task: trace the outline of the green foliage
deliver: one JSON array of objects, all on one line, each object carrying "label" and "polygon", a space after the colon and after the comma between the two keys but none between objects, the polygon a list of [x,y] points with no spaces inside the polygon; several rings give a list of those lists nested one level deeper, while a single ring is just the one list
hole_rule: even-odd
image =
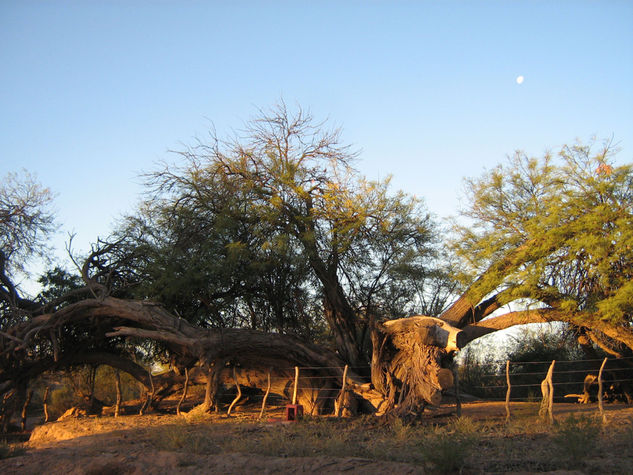
[{"label": "green foliage", "polygon": [[206,326],[243,326],[269,331],[292,332],[317,340],[327,332],[323,319],[325,301],[341,317],[328,323],[347,321],[345,332],[355,334],[356,314],[395,315],[411,311],[416,292],[415,280],[430,277],[433,264],[433,224],[421,201],[404,194],[390,192],[389,181],[373,182],[365,179],[350,166],[356,154],[340,142],[339,131],[326,129],[323,124],[315,124],[310,115],[301,110],[291,113],[282,104],[246,124],[244,133],[229,142],[212,136],[211,142],[201,142],[179,153],[180,165],[168,166],[147,176],[148,199],[120,231],[121,245],[137,256],[132,274],[142,277],[133,295],[158,299],[187,320]]},{"label": "green foliage", "polygon": [[497,398],[502,397],[502,388],[505,384],[505,378],[501,373],[501,368],[502,364],[495,353],[494,349],[489,347],[486,343],[486,339],[484,338],[469,344],[464,350],[460,351],[457,362],[458,374],[460,387],[463,392],[484,398]]},{"label": "green foliage", "polygon": [[43,303],[48,303],[62,297],[65,297],[68,293],[83,287],[83,282],[80,276],[73,274],[57,266],[45,272],[38,280],[42,287],[42,290],[39,296],[39,300]]},{"label": "green foliage", "polygon": [[73,390],[72,386],[61,386],[50,391],[49,397],[48,408],[50,420],[54,420],[58,418],[67,410],[84,402],[83,398]]},{"label": "green foliage", "polygon": [[[61,374],[50,390],[48,406],[51,420],[55,420],[67,410],[74,406],[85,405],[86,399],[90,397],[92,388],[91,375],[91,368],[87,366],[75,367]],[[96,369],[94,385],[94,398],[110,406],[114,405],[116,401],[115,370],[108,366],[102,365]],[[124,372],[120,372],[122,397],[123,401],[136,399],[140,397],[139,383],[131,376]],[[38,383],[40,392],[44,392],[44,384]]]},{"label": "green foliage", "polygon": [[500,165],[479,178],[467,181],[470,206],[463,214],[469,226],[456,226],[455,249],[463,260],[464,282],[476,282],[469,291],[474,304],[496,292],[498,303],[505,304],[516,301],[535,310],[544,308],[558,311],[557,318],[563,318],[578,325],[607,322],[611,325],[622,325],[633,321],[633,168],[630,164],[618,166],[613,161],[615,152],[608,143],[596,150],[595,144],[563,146],[556,156],[547,153],[543,158],[531,158],[518,151],[506,165]]},{"label": "green foliage", "polygon": [[511,337],[511,342],[506,346],[504,359],[513,362],[536,362],[541,361],[547,364],[553,360],[560,361],[570,361],[582,359],[584,356],[575,338],[575,334],[564,324],[554,324],[543,327],[533,328],[525,327],[520,329],[516,335]]},{"label": "green foliage", "polygon": [[[557,323],[540,326],[519,328],[506,338],[506,346],[500,349],[497,345],[492,349],[483,338],[466,347],[458,357],[460,385],[464,392],[484,398],[505,398],[507,387],[505,372],[505,362],[511,360],[510,373],[512,387],[511,398],[538,402],[541,398],[540,382],[544,379],[552,360],[556,360],[556,369],[554,373],[554,384],[560,384],[560,390],[556,392],[556,398],[562,398],[565,393],[574,392],[576,388],[582,388],[582,380],[587,373],[596,368],[581,361],[587,358],[578,345],[575,334],[568,325]],[[573,382],[578,384],[566,384]]]}]

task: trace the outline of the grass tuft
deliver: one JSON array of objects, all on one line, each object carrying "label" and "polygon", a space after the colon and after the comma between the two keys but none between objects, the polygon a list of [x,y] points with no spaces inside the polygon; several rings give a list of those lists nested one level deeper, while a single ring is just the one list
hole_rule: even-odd
[{"label": "grass tuft", "polygon": [[220,448],[206,434],[187,425],[169,425],[161,428],[154,432],[153,442],[156,447],[161,450],[183,452],[198,454],[215,454],[220,452]]},{"label": "grass tuft", "polygon": [[571,413],[564,421],[560,422],[554,433],[553,439],[557,446],[562,457],[566,459],[571,463],[581,464],[583,459],[592,454],[595,450],[600,437],[602,427],[599,421],[595,418],[585,416],[581,415],[577,416]]}]

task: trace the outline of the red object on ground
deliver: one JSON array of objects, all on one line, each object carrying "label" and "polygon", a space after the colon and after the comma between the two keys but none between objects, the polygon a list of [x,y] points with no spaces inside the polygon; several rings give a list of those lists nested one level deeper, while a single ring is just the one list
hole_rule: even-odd
[{"label": "red object on ground", "polygon": [[288,404],[285,408],[285,421],[291,421],[295,422],[303,417],[303,406],[298,404]]}]

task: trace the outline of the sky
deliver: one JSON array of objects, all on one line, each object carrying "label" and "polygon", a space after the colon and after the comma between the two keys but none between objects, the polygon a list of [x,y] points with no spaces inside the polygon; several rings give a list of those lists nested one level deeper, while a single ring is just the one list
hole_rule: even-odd
[{"label": "sky", "polygon": [[141,173],[157,169],[159,162],[178,160],[170,150],[182,150],[213,128],[224,137],[258,113],[283,99],[290,108],[299,106],[343,129],[343,140],[362,152],[356,166],[369,179],[383,179],[392,174],[392,186],[425,199],[428,209],[440,218],[455,214],[463,202],[463,178],[479,176],[518,149],[537,157],[566,143],[612,138],[622,149],[616,161],[629,164],[633,155],[633,2],[612,0],[590,1],[301,1],[60,1],[0,0],[0,177],[24,169],[36,174],[40,182],[56,193],[55,206],[59,230],[52,240],[59,260],[64,258],[64,240],[74,231],[76,251],[86,252],[98,236],[107,236],[121,215],[133,212],[143,190]]}]

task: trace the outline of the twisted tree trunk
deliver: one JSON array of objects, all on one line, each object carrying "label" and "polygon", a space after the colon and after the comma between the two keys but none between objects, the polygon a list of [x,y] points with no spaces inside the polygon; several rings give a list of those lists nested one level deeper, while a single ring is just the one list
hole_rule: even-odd
[{"label": "twisted tree trunk", "polygon": [[[249,385],[266,388],[268,368],[310,367],[311,390],[298,396],[315,413],[330,410],[325,401],[341,387],[344,368],[348,362],[331,350],[305,341],[295,336],[261,332],[247,329],[202,329],[170,314],[160,305],[149,302],[105,298],[83,301],[69,305],[56,312],[39,316],[10,329],[11,339],[3,340],[5,357],[8,351],[23,355],[37,342],[36,335],[56,335],[56,330],[89,321],[104,328],[111,328],[105,333],[108,338],[133,337],[158,341],[168,346],[171,352],[187,360],[196,360],[209,369],[209,394],[205,401],[206,409],[211,407],[217,387],[217,378],[221,378],[226,362],[240,368],[237,377],[242,385],[240,373],[245,374]],[[428,404],[439,404],[441,392],[452,385],[452,372],[444,367],[449,353],[461,347],[463,338],[459,330],[438,319],[420,316],[372,324],[372,338],[374,349],[370,381],[354,371],[348,371],[346,385],[357,400],[361,411],[379,414],[394,410],[399,414],[417,414]],[[147,387],[152,385],[148,375],[139,368],[128,369]],[[161,379],[157,376],[155,394],[160,393]],[[127,370],[121,361],[117,361],[119,369]],[[1,373],[0,385],[8,374]],[[319,375],[324,378],[319,384]]]}]

